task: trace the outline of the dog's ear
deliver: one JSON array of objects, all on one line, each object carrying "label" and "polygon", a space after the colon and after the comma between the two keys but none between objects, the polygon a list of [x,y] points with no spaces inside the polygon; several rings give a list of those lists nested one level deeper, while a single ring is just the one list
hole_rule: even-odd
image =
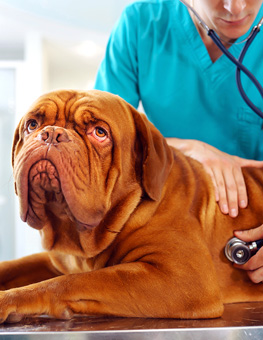
[{"label": "dog's ear", "polygon": [[13,139],[12,148],[12,166],[14,166],[14,158],[17,145],[20,139],[20,127],[22,119],[21,119],[17,127],[16,128]]},{"label": "dog's ear", "polygon": [[137,138],[136,142],[140,144],[139,148],[142,154],[141,157],[142,184],[145,191],[152,200],[159,200],[161,196],[163,186],[169,174],[173,161],[173,154],[172,150],[168,145],[165,139],[162,135],[146,117],[145,115],[134,110],[133,114],[137,133]]},{"label": "dog's ear", "polygon": [[[17,144],[19,143],[20,137],[19,131],[20,123],[19,123],[15,131],[13,139],[12,150],[12,167],[14,167],[14,160]],[[18,195],[17,190],[16,182],[14,182],[14,186],[16,195]]]}]

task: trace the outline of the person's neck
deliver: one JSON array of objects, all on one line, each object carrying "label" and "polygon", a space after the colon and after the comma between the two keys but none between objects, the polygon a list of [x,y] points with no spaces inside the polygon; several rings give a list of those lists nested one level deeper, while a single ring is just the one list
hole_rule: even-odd
[{"label": "person's neck", "polygon": [[[207,50],[211,60],[213,63],[217,61],[216,60],[220,58],[220,57],[223,53],[213,41],[206,33],[198,23],[194,21],[195,25]],[[230,44],[222,42],[225,46],[227,48],[231,47],[230,46]]]},{"label": "person's neck", "polygon": [[[197,19],[193,13],[189,10],[190,15],[192,20],[193,21],[200,36],[207,50],[212,62],[214,63],[216,60],[220,58],[220,57],[223,53],[222,52],[213,41],[207,34],[205,30],[201,27]],[[222,40],[223,45],[227,48],[231,47],[231,43],[223,42]],[[198,11],[198,9],[196,9],[194,5],[194,1],[191,1],[191,6]]]}]

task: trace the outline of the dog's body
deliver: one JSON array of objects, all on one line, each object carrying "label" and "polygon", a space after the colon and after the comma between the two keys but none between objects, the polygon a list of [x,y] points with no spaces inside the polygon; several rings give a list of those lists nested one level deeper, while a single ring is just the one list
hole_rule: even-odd
[{"label": "dog's body", "polygon": [[21,121],[15,135],[13,149],[13,158],[15,185],[20,201],[21,218],[31,226],[40,230],[43,245],[47,252],[16,260],[0,263],[0,320],[17,321],[24,315],[47,314],[60,318],[68,318],[75,314],[173,318],[210,318],[222,316],[224,302],[263,301],[263,286],[254,284],[247,278],[246,273],[233,267],[223,254],[223,248],[235,229],[246,229],[258,226],[263,220],[263,210],[261,206],[263,170],[248,168],[244,170],[249,199],[249,207],[241,211],[236,219],[223,215],[215,202],[214,191],[210,178],[199,163],[168,146],[159,132],[139,113],[119,97],[98,91],[85,93],[70,91],[52,92],[40,98]]}]

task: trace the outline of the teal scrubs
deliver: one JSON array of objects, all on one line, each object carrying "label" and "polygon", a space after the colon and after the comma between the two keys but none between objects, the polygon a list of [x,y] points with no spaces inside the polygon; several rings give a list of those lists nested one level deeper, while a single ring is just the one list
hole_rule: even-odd
[{"label": "teal scrubs", "polygon": [[[105,58],[102,62],[96,78],[95,88],[117,94],[137,108],[140,100],[148,117],[165,137],[174,137],[200,140],[210,144],[228,153],[246,158],[263,160],[263,120],[254,113],[245,103],[238,92],[235,80],[235,66],[223,55],[217,61],[213,63],[185,6],[178,0],[142,0],[129,5],[122,14],[111,35],[107,46]],[[247,53],[244,63],[263,85],[263,32],[261,31],[255,39]],[[242,83],[246,92],[251,100],[263,111],[263,100],[246,76],[242,75]],[[238,57],[244,44],[233,45],[228,49],[234,56]],[[258,23],[263,14],[263,4],[254,23]]]}]

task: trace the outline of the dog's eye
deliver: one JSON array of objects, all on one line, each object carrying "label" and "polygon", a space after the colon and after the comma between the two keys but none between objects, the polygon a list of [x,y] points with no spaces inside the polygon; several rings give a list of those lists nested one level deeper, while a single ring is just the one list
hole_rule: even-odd
[{"label": "dog's eye", "polygon": [[94,131],[93,132],[94,137],[100,141],[102,141],[106,139],[107,137],[107,131],[104,129],[100,127],[95,127]]},{"label": "dog's eye", "polygon": [[29,133],[32,132],[37,129],[38,125],[37,121],[35,120],[30,120],[27,125],[27,129]]}]

